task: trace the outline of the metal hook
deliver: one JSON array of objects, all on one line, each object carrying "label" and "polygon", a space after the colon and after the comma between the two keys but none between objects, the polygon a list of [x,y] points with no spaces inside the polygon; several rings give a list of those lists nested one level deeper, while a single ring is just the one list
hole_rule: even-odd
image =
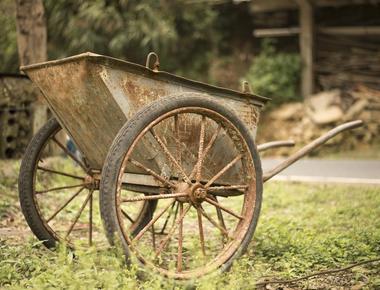
[{"label": "metal hook", "polygon": [[146,67],[150,69],[150,67],[151,57],[153,56],[155,57],[155,61],[153,65],[153,71],[157,72],[159,68],[160,64],[158,55],[154,52],[150,52],[147,56],[146,61]]},{"label": "metal hook", "polygon": [[242,81],[242,86],[241,91],[244,93],[251,93],[252,91],[250,85],[247,81]]}]

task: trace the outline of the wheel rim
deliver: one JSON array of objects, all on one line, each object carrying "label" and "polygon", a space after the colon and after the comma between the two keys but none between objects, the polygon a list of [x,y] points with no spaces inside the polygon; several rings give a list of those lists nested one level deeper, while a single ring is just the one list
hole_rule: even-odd
[{"label": "wheel rim", "polygon": [[[99,217],[99,211],[97,202],[100,177],[100,171],[91,169],[87,164],[83,155],[78,150],[74,153],[70,151],[65,143],[68,138],[64,133],[61,127],[57,127],[44,142],[39,151],[33,169],[33,198],[35,207],[42,222],[45,228],[56,241],[63,241],[67,243],[72,247],[80,245],[93,245],[94,241],[97,245],[105,243],[102,232],[102,226]],[[129,226],[132,231],[138,229],[140,223],[148,209],[146,202],[141,202],[140,206],[137,210],[125,213],[131,221]]]},{"label": "wheel rim", "polygon": [[[242,135],[228,119],[216,112],[208,109],[196,107],[187,107],[173,110],[157,118],[141,131],[125,154],[122,165],[119,171],[116,201],[118,223],[122,237],[126,241],[134,259],[168,277],[179,279],[188,279],[202,276],[221,267],[239,254],[243,241],[248,234],[253,219],[256,200],[256,181],[255,168],[249,148]],[[121,213],[123,206],[142,200],[158,200],[157,211],[149,223],[136,235],[127,230]],[[162,186],[160,195],[156,195],[131,197],[128,191],[121,189],[123,174],[137,168],[158,179]],[[176,175],[166,178],[144,164],[144,159],[139,158],[139,146],[144,146],[144,138],[155,138],[157,147],[169,162],[172,170]],[[185,144],[182,133],[191,118],[198,126],[197,152],[193,156],[193,167],[184,164],[184,158],[190,158],[186,151],[192,151]],[[227,154],[223,167],[215,168],[220,162],[214,163],[215,147],[222,144],[233,145],[233,150]],[[227,198],[221,197],[227,193],[234,192],[236,196]],[[148,230],[152,233],[147,235]],[[197,240],[193,239],[196,234]]]}]

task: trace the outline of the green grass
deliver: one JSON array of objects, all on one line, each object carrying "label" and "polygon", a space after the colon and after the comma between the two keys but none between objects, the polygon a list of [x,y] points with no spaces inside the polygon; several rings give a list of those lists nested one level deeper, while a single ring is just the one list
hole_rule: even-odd
[{"label": "green grass", "polygon": [[[252,289],[257,281],[270,277],[284,279],[297,277],[324,269],[341,267],[356,262],[380,256],[380,188],[376,187],[278,183],[272,182],[265,185],[263,206],[257,230],[246,254],[236,262],[230,272],[183,284],[146,273],[143,278],[139,278],[136,269],[128,269],[124,264],[122,255],[115,250],[107,248],[82,248],[73,253],[62,246],[54,251],[48,250],[33,237],[21,238],[0,235],[0,288],[19,289],[29,288],[36,289],[61,288],[76,289],[162,289]],[[290,287],[320,289],[361,285],[366,289],[375,289],[380,287],[380,268],[378,263],[355,268],[351,271],[313,279],[295,284]],[[16,197],[17,163],[8,163],[0,167],[1,192],[0,197],[0,228],[27,228],[18,209],[18,201]]]}]

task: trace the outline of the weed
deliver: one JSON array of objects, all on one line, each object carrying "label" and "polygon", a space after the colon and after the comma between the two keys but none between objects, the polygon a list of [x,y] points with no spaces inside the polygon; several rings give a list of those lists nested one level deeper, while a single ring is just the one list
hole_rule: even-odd
[{"label": "weed", "polygon": [[[293,278],[324,269],[341,267],[355,262],[380,256],[380,187],[372,187],[277,183],[272,181],[265,186],[263,206],[257,230],[246,254],[234,264],[228,273],[218,273],[195,281],[183,282],[172,281],[146,271],[141,275],[136,267],[128,268],[122,254],[110,247],[96,248],[80,248],[73,252],[63,245],[55,250],[49,250],[33,238],[14,243],[6,236],[0,236],[0,288],[19,289],[31,288],[36,289],[172,289],[253,289],[257,281],[269,277],[275,277],[279,279]],[[317,278],[296,284],[296,288],[313,288],[350,287],[364,284],[369,290],[380,286],[380,270],[377,264],[358,267],[346,273],[337,274],[332,277]],[[16,190],[14,184],[7,181],[3,186],[12,197],[0,195],[2,210],[12,207],[17,210]],[[20,214],[16,214],[13,221],[6,226],[25,227]]]}]

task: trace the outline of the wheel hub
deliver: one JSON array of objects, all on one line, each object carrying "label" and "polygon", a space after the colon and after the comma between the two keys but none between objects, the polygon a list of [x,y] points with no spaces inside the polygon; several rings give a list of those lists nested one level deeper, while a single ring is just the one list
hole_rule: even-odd
[{"label": "wheel hub", "polygon": [[193,197],[198,200],[203,200],[205,199],[207,195],[207,191],[203,188],[198,188],[192,192]]},{"label": "wheel hub", "polygon": [[181,202],[191,202],[194,204],[198,204],[202,203],[207,196],[207,190],[199,183],[194,184],[190,185],[189,184],[184,182],[180,182],[177,186],[175,192],[176,193],[185,193],[188,195],[183,197],[178,197],[177,200]]},{"label": "wheel hub", "polygon": [[94,175],[94,177],[90,175],[86,175],[84,179],[85,187],[88,189],[94,190],[98,190],[99,189],[100,179],[95,177]]}]

